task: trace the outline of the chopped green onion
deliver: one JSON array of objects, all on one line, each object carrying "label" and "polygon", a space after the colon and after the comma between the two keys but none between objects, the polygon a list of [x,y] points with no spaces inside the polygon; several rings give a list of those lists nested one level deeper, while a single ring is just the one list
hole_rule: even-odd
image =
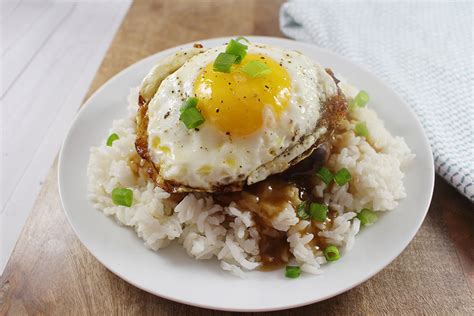
[{"label": "chopped green onion", "polygon": [[364,207],[357,215],[357,217],[360,221],[363,226],[367,226],[372,224],[377,221],[377,215],[372,210],[365,208]]},{"label": "chopped green onion", "polygon": [[298,278],[300,275],[301,271],[299,266],[286,266],[285,276],[288,278]]},{"label": "chopped green onion", "polygon": [[369,101],[369,96],[366,91],[362,90],[356,95],[355,100],[356,105],[360,107],[364,107]]},{"label": "chopped green onion", "polygon": [[204,118],[200,112],[196,107],[198,103],[198,98],[190,97],[183,103],[180,109],[180,119],[185,125],[189,129],[195,128],[202,124],[205,121]]},{"label": "chopped green onion", "polygon": [[360,122],[356,123],[354,131],[357,136],[368,137],[368,131],[367,126],[365,122]]},{"label": "chopped green onion", "polygon": [[189,97],[182,105],[180,108],[180,113],[182,113],[186,110],[190,108],[194,108],[197,106],[198,102],[198,98],[193,97]]},{"label": "chopped green onion", "polygon": [[340,257],[339,251],[337,247],[333,245],[330,245],[324,249],[324,254],[327,261],[335,261],[339,259]]},{"label": "chopped green onion", "polygon": [[307,203],[305,202],[303,202],[298,206],[297,211],[297,215],[300,219],[305,220],[309,218],[310,216],[307,211]]},{"label": "chopped green onion", "polygon": [[201,125],[205,120],[201,113],[200,112],[196,107],[190,107],[192,108],[188,108],[181,113],[180,118],[180,119],[185,125],[188,129],[192,129],[197,127]]},{"label": "chopped green onion", "polygon": [[326,167],[322,167],[316,174],[327,186],[332,181],[334,176],[331,171],[327,168]]},{"label": "chopped green onion", "polygon": [[119,205],[130,207],[132,205],[133,199],[133,191],[129,189],[125,188],[114,188],[112,192],[112,200],[114,204]]},{"label": "chopped green onion", "polygon": [[310,212],[312,219],[316,221],[323,222],[327,219],[328,206],[324,204],[316,203],[311,203],[310,206]]},{"label": "chopped green onion", "polygon": [[247,63],[247,64],[242,67],[242,71],[253,78],[260,77],[264,76],[270,73],[271,73],[271,69],[264,63],[260,61],[256,60],[254,60]]},{"label": "chopped green onion", "polygon": [[229,73],[230,71],[231,66],[235,63],[238,57],[238,56],[230,54],[224,53],[220,53],[215,60],[213,66],[213,70],[219,72]]},{"label": "chopped green onion", "polygon": [[112,146],[112,143],[120,138],[119,137],[116,133],[114,133],[110,135],[107,140],[106,143],[107,146]]},{"label": "chopped green onion", "polygon": [[369,101],[369,97],[366,91],[362,90],[361,89],[354,99],[349,102],[349,110],[353,110],[356,107],[364,107]]},{"label": "chopped green onion", "polygon": [[341,168],[334,176],[334,181],[338,184],[336,185],[342,186],[348,182],[352,179],[350,172],[345,168]]},{"label": "chopped green onion", "polygon": [[232,39],[228,44],[225,53],[237,56],[237,58],[235,61],[235,63],[239,64],[244,58],[246,55],[248,46],[245,45],[237,41]]},{"label": "chopped green onion", "polygon": [[250,43],[250,41],[244,37],[242,36],[240,36],[236,38],[236,41],[240,41],[243,40],[247,42],[248,43]]}]

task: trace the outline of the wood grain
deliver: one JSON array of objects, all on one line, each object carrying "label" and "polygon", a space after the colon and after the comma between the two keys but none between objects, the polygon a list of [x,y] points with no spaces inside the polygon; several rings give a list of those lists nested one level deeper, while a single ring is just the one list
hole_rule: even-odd
[{"label": "wood grain", "polygon": [[[211,315],[232,314],[212,311],[179,304],[151,295],[128,284],[108,271],[81,245],[67,222],[59,200],[55,163],[48,176],[0,282],[0,314],[20,315],[27,314],[63,315],[68,314],[86,315],[105,314]],[[283,315],[313,315],[318,313],[331,315],[352,314],[474,314],[473,278],[474,270],[474,214],[471,204],[437,176],[433,201],[426,219],[414,240],[400,256],[379,274],[356,288],[329,300],[301,308],[268,314]],[[243,1],[142,1],[134,3],[115,38],[93,83],[90,94],[117,72],[136,61],[159,50],[183,43],[209,37],[246,34],[279,36],[277,13],[281,1]]]}]

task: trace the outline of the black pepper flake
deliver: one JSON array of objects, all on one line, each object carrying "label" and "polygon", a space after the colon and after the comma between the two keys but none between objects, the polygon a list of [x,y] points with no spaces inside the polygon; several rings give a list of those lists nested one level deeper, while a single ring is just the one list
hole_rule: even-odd
[{"label": "black pepper flake", "polygon": [[265,85],[265,88],[269,89],[269,86],[267,85]]},{"label": "black pepper flake", "polygon": [[239,168],[242,168],[242,165],[239,165]]},{"label": "black pepper flake", "polygon": [[258,99],[259,103],[261,100],[259,97]]},{"label": "black pepper flake", "polygon": [[244,96],[242,97],[245,99],[248,97]]},{"label": "black pepper flake", "polygon": [[280,66],[282,66],[282,63],[279,63]]},{"label": "black pepper flake", "polygon": [[220,100],[221,105],[223,102],[223,100]]},{"label": "black pepper flake", "polygon": [[173,95],[175,91],[173,90],[171,92]]},{"label": "black pepper flake", "polygon": [[220,109],[218,107],[215,112],[218,113],[219,113]]},{"label": "black pepper flake", "polygon": [[263,56],[261,56],[260,59],[265,59],[265,57]]},{"label": "black pepper flake", "polygon": [[165,113],[164,118],[165,119],[167,119],[169,117],[170,113],[169,111]]},{"label": "black pepper flake", "polygon": [[200,128],[195,128],[195,132],[196,130],[198,133],[199,129]]},{"label": "black pepper flake", "polygon": [[231,82],[228,82],[228,85],[231,85]]},{"label": "black pepper flake", "polygon": [[226,132],[226,135],[230,135],[230,132]]}]

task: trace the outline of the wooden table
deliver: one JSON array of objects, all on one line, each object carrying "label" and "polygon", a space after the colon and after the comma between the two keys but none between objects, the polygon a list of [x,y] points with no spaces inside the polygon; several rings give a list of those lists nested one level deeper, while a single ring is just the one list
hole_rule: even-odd
[{"label": "wooden table", "polygon": [[[199,315],[218,314],[207,310],[183,305],[153,296],[126,283],[103,267],[80,243],[67,222],[59,200],[56,176],[57,163],[54,163],[3,275],[0,280],[0,314],[20,315],[25,314],[142,314]],[[290,314],[377,314],[381,313],[398,314],[402,313],[419,314],[474,314],[474,212],[472,204],[437,176],[433,200],[428,214],[419,232],[404,252],[390,265],[370,280],[352,290],[326,301],[281,313]],[[133,4],[114,40],[93,82],[89,95],[116,73],[138,60],[163,49],[199,39],[240,34],[282,36],[278,27],[278,12],[281,1],[252,1],[248,0],[222,1],[163,1],[140,1]]]}]

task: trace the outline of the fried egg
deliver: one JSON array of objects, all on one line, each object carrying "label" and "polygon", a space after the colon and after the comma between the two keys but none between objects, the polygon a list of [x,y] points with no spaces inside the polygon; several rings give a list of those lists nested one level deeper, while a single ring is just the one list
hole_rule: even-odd
[{"label": "fried egg", "polygon": [[[249,185],[263,180],[272,174],[285,171],[288,167],[306,157],[327,134],[332,125],[328,110],[328,100],[340,93],[334,79],[324,68],[299,52],[263,45],[249,43],[247,54],[240,64],[234,64],[229,73],[213,71],[213,64],[218,54],[225,51],[226,45],[205,50],[199,47],[177,54],[158,64],[144,80],[141,90],[141,103],[146,105],[147,124],[145,136],[147,152],[146,156],[156,170],[157,183],[173,192],[200,191],[210,192],[240,190],[245,183]],[[204,124],[189,130],[180,119],[180,107],[190,97],[198,98],[197,108],[205,119]],[[247,63],[256,60],[263,62],[270,70],[269,74],[254,78],[241,71]]]}]

